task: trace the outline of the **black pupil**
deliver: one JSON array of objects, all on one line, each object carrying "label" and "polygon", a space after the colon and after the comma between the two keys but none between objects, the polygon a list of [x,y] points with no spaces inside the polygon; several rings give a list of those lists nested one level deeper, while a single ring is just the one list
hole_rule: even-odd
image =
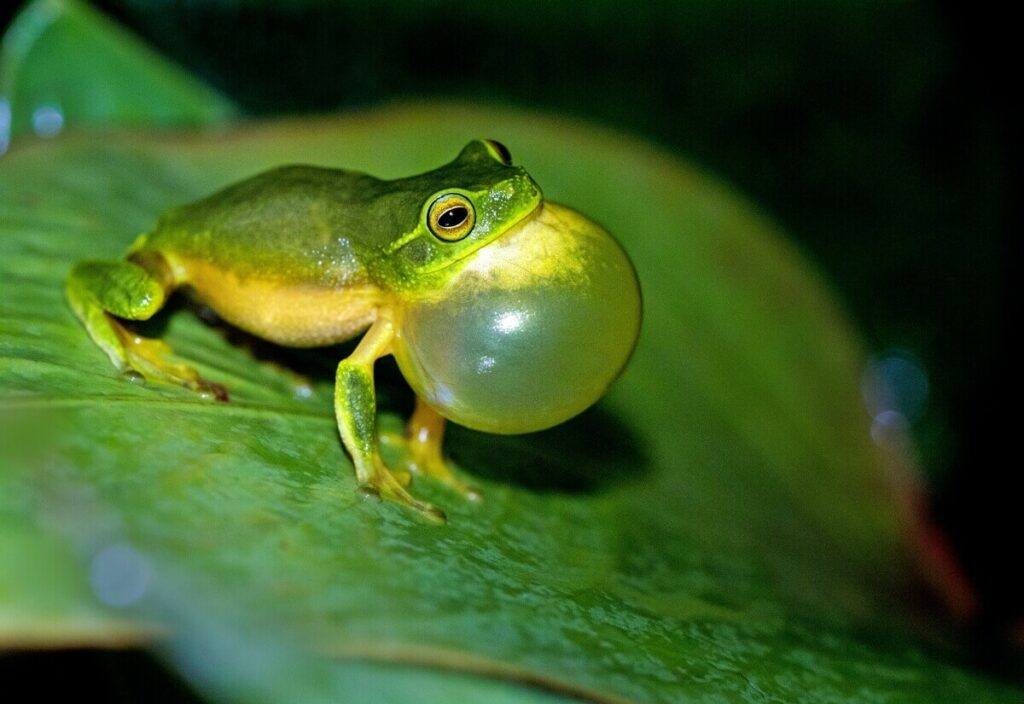
[{"label": "black pupil", "polygon": [[464,206],[455,206],[444,211],[438,218],[438,223],[442,228],[449,229],[457,227],[463,224],[468,217],[468,209]]}]

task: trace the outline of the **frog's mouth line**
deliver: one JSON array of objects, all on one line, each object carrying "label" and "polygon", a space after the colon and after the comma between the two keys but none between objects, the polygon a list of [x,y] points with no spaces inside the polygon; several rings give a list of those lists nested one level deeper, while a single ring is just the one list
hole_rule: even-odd
[{"label": "frog's mouth line", "polygon": [[[546,202],[542,199],[529,211],[513,223],[500,232],[480,241],[476,246],[466,252],[467,255],[478,251],[485,246],[496,240],[514,233],[524,228],[530,222],[537,218],[545,208]],[[460,260],[464,257],[459,257]]]}]

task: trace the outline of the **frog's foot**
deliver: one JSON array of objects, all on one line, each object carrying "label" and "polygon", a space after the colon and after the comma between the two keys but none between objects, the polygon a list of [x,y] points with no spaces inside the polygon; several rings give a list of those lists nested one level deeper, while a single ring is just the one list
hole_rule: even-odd
[{"label": "frog's foot", "polygon": [[478,490],[468,485],[459,478],[449,462],[443,456],[442,449],[444,430],[446,423],[445,418],[417,396],[416,406],[403,435],[395,433],[381,434],[381,441],[404,450],[402,454],[405,469],[412,473],[427,476],[440,482],[470,501],[479,501],[482,497]]},{"label": "frog's foot", "polygon": [[152,254],[133,261],[107,262],[99,261],[83,262],[76,265],[69,274],[65,291],[69,303],[95,343],[105,352],[113,364],[130,378],[162,382],[189,387],[205,397],[227,400],[225,387],[204,380],[190,367],[169,361],[170,348],[160,341],[143,338],[125,327],[120,320],[147,320],[161,308],[174,285],[165,262],[158,255]]},{"label": "frog's foot", "polygon": [[451,463],[443,458],[440,454],[426,451],[414,441],[409,443],[409,469],[412,473],[424,475],[442,483],[469,501],[478,502],[482,500],[482,495],[478,489],[469,485],[459,478],[453,469]]},{"label": "frog's foot", "polygon": [[402,474],[409,474],[429,477],[445,485],[469,501],[480,501],[483,497],[477,489],[467,484],[459,478],[451,463],[443,457],[439,446],[431,441],[423,441],[408,431],[404,434],[393,432],[381,433],[380,440],[383,445],[400,449]]},{"label": "frog's foot", "polygon": [[448,521],[444,512],[431,504],[414,498],[384,464],[380,457],[375,457],[370,461],[372,466],[365,471],[357,471],[360,478],[359,491],[363,494],[391,501],[409,507],[431,522],[443,524]]},{"label": "frog's foot", "polygon": [[223,385],[205,380],[193,367],[170,360],[171,348],[165,343],[159,340],[143,337],[118,325],[118,333],[124,353],[123,371],[130,377],[137,376],[151,382],[183,386],[192,390],[203,398],[225,402],[229,400],[228,390]]}]

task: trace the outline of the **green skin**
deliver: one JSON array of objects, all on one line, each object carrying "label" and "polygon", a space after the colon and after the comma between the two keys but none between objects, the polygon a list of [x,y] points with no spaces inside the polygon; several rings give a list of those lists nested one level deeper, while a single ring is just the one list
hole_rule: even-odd
[{"label": "green skin", "polygon": [[[442,511],[411,496],[406,489],[409,471],[390,472],[379,456],[379,441],[402,442],[408,448],[406,469],[435,477],[472,500],[480,496],[457,478],[440,454],[445,417],[495,432],[520,432],[553,425],[589,406],[620,371],[635,344],[640,318],[639,289],[629,261],[608,235],[577,213],[544,202],[539,187],[498,142],[479,140],[469,143],[451,163],[424,174],[389,181],[350,171],[301,166],[280,167],[240,182],[200,201],[170,211],[132,246],[125,261],[78,263],[68,277],[66,292],[70,305],[96,343],[125,375],[152,381],[184,385],[207,397],[228,400],[224,388],[201,378],[191,367],[168,360],[169,349],[160,341],[140,338],[118,320],[148,320],[176,288],[184,287],[231,323],[269,340],[292,347],[339,343],[366,331],[355,351],[338,365],[334,403],[339,430],[363,491],[412,507],[431,520],[444,521]],[[524,388],[506,371],[503,396],[465,404],[481,386],[477,376],[436,369],[437,349],[447,365],[460,354],[441,346],[451,331],[441,329],[446,300],[460,316],[486,293],[493,298],[497,286],[499,299],[522,307],[536,291],[532,318],[544,318],[546,301],[566,299],[561,290],[591,302],[626,289],[625,303],[588,310],[587,304],[569,306],[586,314],[570,326],[543,325],[517,331],[506,323],[495,338],[489,323],[460,347],[466,355],[475,341],[496,351],[485,359],[502,373],[502,351],[540,345],[557,355],[580,346],[580,340],[560,340],[559,330],[592,330],[596,336],[620,336],[599,368],[574,365],[593,382],[575,381],[564,389],[541,373]],[[378,438],[373,371],[374,360],[392,352],[418,395],[416,409],[404,438]],[[540,236],[551,239],[540,256],[534,251],[532,272],[498,284],[499,276],[476,271],[488,258],[517,257],[508,242],[520,242],[525,251]],[[609,291],[598,291],[581,263],[593,260],[597,268],[613,273]],[[434,217],[452,204],[469,206],[466,220],[451,231],[442,226],[467,215],[457,209],[440,221]],[[507,370],[528,369],[529,356],[505,363]],[[561,395],[544,401],[548,388]],[[562,289],[543,288],[557,279]]]}]

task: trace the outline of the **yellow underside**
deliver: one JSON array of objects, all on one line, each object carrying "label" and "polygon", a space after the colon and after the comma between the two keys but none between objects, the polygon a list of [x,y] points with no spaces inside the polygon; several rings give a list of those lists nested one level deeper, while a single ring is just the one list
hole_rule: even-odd
[{"label": "yellow underside", "polygon": [[383,298],[379,289],[370,284],[362,283],[340,288],[324,288],[309,284],[292,284],[270,279],[242,277],[204,262],[177,260],[174,267],[183,274],[181,284],[191,288],[199,300],[211,308],[226,321],[257,336],[282,345],[296,347],[312,347],[339,343],[352,338],[367,329],[375,319]]}]

